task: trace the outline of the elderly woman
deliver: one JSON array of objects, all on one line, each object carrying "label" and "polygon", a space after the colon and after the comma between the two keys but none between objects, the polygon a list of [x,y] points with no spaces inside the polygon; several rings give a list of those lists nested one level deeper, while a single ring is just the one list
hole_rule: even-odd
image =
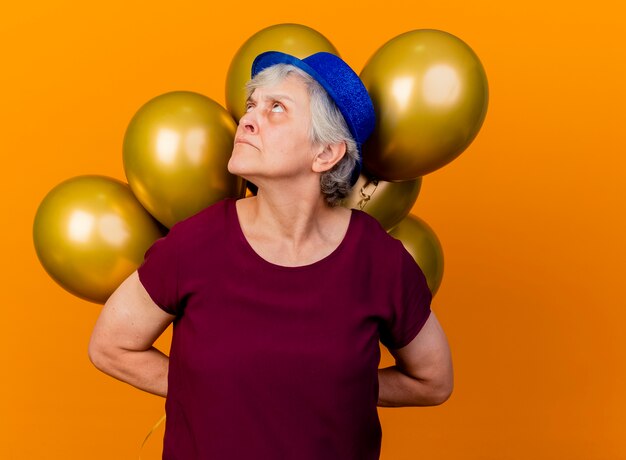
[{"label": "elderly woman", "polygon": [[[378,460],[382,437],[376,406],[421,406],[442,404],[452,392],[452,365],[447,339],[430,307],[431,295],[420,268],[399,241],[389,236],[375,219],[364,212],[337,206],[355,183],[361,169],[361,146],[374,127],[374,113],[369,96],[357,75],[338,56],[320,52],[302,60],[276,51],[259,55],[253,65],[246,111],[239,123],[228,170],[258,185],[257,196],[241,199],[227,198],[174,225],[166,237],[159,239],[147,250],[143,264],[116,290],[105,305],[95,327],[89,347],[89,357],[97,368],[142,390],[166,397],[166,420],[163,459],[260,460]],[[174,323],[170,358],[151,345],[170,323]],[[396,365],[378,370],[381,341],[396,359]]]}]

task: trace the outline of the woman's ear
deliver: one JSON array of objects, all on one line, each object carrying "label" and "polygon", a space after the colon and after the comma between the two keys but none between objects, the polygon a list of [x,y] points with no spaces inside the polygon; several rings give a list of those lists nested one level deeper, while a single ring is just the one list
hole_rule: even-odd
[{"label": "woman's ear", "polygon": [[340,142],[323,146],[314,158],[312,169],[316,172],[324,172],[331,169],[337,163],[342,159],[346,152],[346,143],[342,141]]}]

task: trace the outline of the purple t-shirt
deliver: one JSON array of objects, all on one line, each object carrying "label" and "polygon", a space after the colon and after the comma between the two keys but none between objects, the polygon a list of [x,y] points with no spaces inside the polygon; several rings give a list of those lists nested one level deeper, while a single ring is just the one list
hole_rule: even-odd
[{"label": "purple t-shirt", "polygon": [[175,316],[170,355],[163,460],[379,460],[382,433],[377,411],[378,391],[379,339],[388,349],[399,348],[413,340],[430,314],[431,295],[422,272],[400,241],[388,235],[375,219],[362,211],[353,210],[345,238],[331,254],[307,266],[289,267],[272,264],[256,253],[247,241],[240,226],[234,198],[227,198],[174,225],[167,236],[156,241],[145,253],[145,260],[138,269],[139,279],[158,307]]}]

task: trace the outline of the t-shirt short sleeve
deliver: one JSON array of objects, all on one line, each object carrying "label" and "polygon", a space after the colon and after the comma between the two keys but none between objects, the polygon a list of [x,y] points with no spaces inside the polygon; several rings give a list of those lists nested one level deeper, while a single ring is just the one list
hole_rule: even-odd
[{"label": "t-shirt short sleeve", "polygon": [[156,240],[148,249],[144,255],[144,260],[137,270],[140,281],[154,302],[162,309],[169,314],[176,315],[179,313],[178,278],[178,261],[177,246],[175,240],[175,236],[171,229],[167,236],[162,237]]},{"label": "t-shirt short sleeve", "polygon": [[391,312],[388,320],[383,322],[380,334],[381,343],[389,349],[396,349],[404,347],[416,337],[430,315],[432,295],[423,272],[413,258],[400,241],[397,242],[401,247],[395,287],[392,293]]}]

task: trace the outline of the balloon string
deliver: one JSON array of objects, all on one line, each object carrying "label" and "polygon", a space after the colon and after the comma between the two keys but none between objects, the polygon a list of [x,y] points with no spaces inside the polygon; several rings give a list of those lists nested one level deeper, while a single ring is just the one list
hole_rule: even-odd
[{"label": "balloon string", "polygon": [[152,434],[166,418],[166,417],[165,413],[160,419],[150,430],[143,441],[140,447],[139,460],[141,460],[141,453],[145,444],[149,438]]},{"label": "balloon string", "polygon": [[[361,188],[359,192],[362,199],[356,204],[361,211],[369,201],[374,193],[378,185],[378,179],[368,179],[364,185]],[[366,187],[371,184],[375,187],[373,188],[370,193],[366,193]]]}]

